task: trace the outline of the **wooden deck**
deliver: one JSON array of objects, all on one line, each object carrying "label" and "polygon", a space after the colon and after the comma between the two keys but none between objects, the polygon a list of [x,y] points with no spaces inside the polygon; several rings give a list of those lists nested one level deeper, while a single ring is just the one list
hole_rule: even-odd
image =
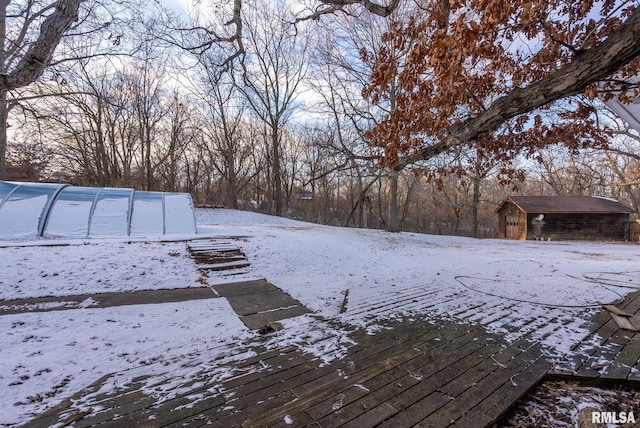
[{"label": "wooden deck", "polygon": [[[30,427],[47,427],[58,424],[77,427],[100,426],[190,427],[207,426],[227,427],[302,426],[333,427],[408,426],[437,427],[453,426],[468,427],[490,426],[520,398],[549,374],[555,378],[595,380],[601,382],[640,382],[640,334],[619,329],[606,311],[601,311],[589,325],[589,334],[573,348],[575,357],[552,364],[532,332],[513,342],[488,332],[482,325],[444,320],[394,322],[373,334],[336,324],[339,329],[350,330],[353,343],[344,356],[325,364],[320,357],[291,346],[263,349],[259,342],[237,345],[237,353],[252,349],[257,355],[230,363],[221,363],[221,367],[228,375],[222,381],[205,368],[179,385],[179,393],[164,397],[149,392],[149,384],[159,386],[163,379],[134,378],[124,385],[109,375],[28,423]],[[234,308],[238,314],[254,312],[253,300],[240,297],[246,291],[253,295],[265,292],[275,306],[282,305],[283,297],[264,289],[266,282],[247,285],[245,290],[217,290],[232,300],[241,291]],[[640,314],[640,291],[629,295],[619,307],[629,313]],[[118,389],[108,386],[119,383]]]},{"label": "wooden deck", "polygon": [[539,347],[524,340],[509,344],[478,326],[460,325],[442,321],[436,323],[420,322],[396,323],[374,335],[369,335],[360,329],[352,335],[356,344],[350,348],[347,356],[324,365],[320,359],[292,348],[263,352],[254,357],[229,367],[230,372],[241,373],[217,385],[203,380],[186,393],[158,405],[133,384],[110,395],[95,398],[92,408],[104,410],[79,411],[70,409],[73,398],[31,422],[29,426],[40,427],[73,422],[76,427],[95,426],[200,426],[211,425],[220,427],[307,426],[343,426],[366,427],[375,425],[400,427],[417,426],[484,426],[493,422],[545,375],[550,368]]},{"label": "wooden deck", "polygon": [[[607,311],[603,310],[595,316],[588,330],[592,332],[571,350],[575,352],[575,357],[556,366],[550,374],[554,376],[568,376],[579,379],[600,380],[605,382],[610,381],[640,381],[640,333],[620,329]],[[628,295],[623,303],[617,307],[631,314],[640,315],[640,290]]]},{"label": "wooden deck", "polygon": [[221,276],[229,276],[247,272],[243,269],[250,265],[245,254],[230,239],[207,239],[190,240],[187,245],[187,250],[197,264],[199,269],[204,272],[211,271],[224,271]]},{"label": "wooden deck", "polygon": [[0,300],[0,316],[30,312],[43,312],[84,308],[104,308],[118,306],[154,304],[172,302],[180,302],[223,297],[227,299],[229,303],[240,319],[249,329],[256,330],[266,327],[271,327],[270,331],[275,330],[274,322],[311,312],[307,308],[282,290],[262,279],[231,283],[219,284],[208,287],[180,288],[172,289],[144,290],[125,292],[99,293],[80,295],[29,298],[25,299]]},{"label": "wooden deck", "polygon": [[104,308],[117,306],[150,304],[188,301],[214,298],[219,296],[209,287],[195,287],[189,288],[146,290],[123,292],[91,293],[93,294],[61,296],[39,297],[22,299],[0,300],[0,316],[30,312],[44,312],[85,308]]},{"label": "wooden deck", "polygon": [[312,312],[299,302],[279,288],[262,279],[226,284],[218,284],[211,287],[218,295],[227,299],[232,308],[246,326],[252,330],[260,330],[266,333],[273,331],[278,327],[273,323],[289,318]]}]

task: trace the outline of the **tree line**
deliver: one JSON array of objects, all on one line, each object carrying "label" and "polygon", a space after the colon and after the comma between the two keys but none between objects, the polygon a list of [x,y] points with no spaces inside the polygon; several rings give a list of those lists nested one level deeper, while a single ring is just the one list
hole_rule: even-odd
[{"label": "tree line", "polygon": [[[131,187],[139,189],[190,192],[197,204],[256,210],[328,224],[489,237],[497,236],[494,208],[507,195],[516,191],[528,194],[595,194],[614,197],[638,211],[639,134],[608,113],[598,98],[634,96],[639,90],[630,78],[638,72],[637,11],[629,1],[608,2],[599,10],[588,1],[578,12],[561,15],[565,2],[521,2],[500,10],[495,0],[461,9],[446,2],[324,2],[307,10],[294,2],[243,1],[202,3],[189,13],[164,8],[158,3],[119,3],[120,11],[103,2],[73,4],[60,0],[53,9],[44,2],[10,3],[4,17],[7,34],[2,50],[5,75],[18,75],[30,49],[40,41],[34,28],[47,29],[55,14],[77,10],[63,27],[49,30],[60,35],[56,50],[46,50],[46,67],[3,88],[0,110],[7,176],[13,179],[66,181],[77,185]],[[599,62],[584,57],[587,49],[599,49]],[[574,86],[588,64],[595,72]],[[574,85],[557,89],[562,75]],[[26,24],[34,26],[19,39]],[[602,20],[591,23],[595,11]],[[483,28],[494,28],[489,36]]]}]

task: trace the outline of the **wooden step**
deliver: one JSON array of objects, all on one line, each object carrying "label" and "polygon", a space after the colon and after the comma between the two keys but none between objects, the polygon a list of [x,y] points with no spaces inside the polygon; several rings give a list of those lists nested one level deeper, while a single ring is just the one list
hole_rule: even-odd
[{"label": "wooden step", "polygon": [[242,268],[250,266],[250,263],[246,261],[233,261],[235,262],[212,263],[208,264],[204,264],[198,265],[198,268],[202,270],[218,271],[231,269]]}]

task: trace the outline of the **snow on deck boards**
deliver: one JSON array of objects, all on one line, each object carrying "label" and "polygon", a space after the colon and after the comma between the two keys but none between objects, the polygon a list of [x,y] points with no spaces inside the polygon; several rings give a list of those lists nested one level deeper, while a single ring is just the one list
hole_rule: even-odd
[{"label": "snow on deck boards", "polygon": [[[185,360],[183,366],[194,365],[193,373],[185,378],[159,371],[125,382],[116,382],[117,373],[99,380],[94,386],[78,393],[84,406],[74,407],[75,398],[27,425],[38,427],[74,420],[74,426],[88,426],[103,423],[119,426],[134,424],[153,426],[185,423],[189,426],[210,422],[215,426],[263,426],[266,420],[282,425],[287,416],[297,426],[318,421],[323,426],[446,426],[454,418],[458,426],[488,426],[552,369],[555,375],[638,381],[638,363],[640,356],[640,335],[619,329],[606,311],[601,311],[588,322],[590,333],[572,347],[572,358],[558,360],[558,355],[550,355],[541,342],[562,331],[568,321],[561,310],[550,308],[544,320],[534,313],[526,317],[520,302],[469,300],[468,296],[439,290],[436,283],[418,288],[396,286],[393,296],[367,301],[356,294],[346,299],[346,311],[327,323],[340,324],[336,330],[350,330],[341,322],[351,317],[396,311],[409,315],[412,305],[426,308],[434,304],[449,308],[450,317],[433,322],[413,321],[395,322],[369,336],[364,327],[351,334],[353,341],[344,355],[329,363],[297,346],[258,350],[255,343],[237,345],[228,352],[237,355],[259,353],[245,361],[239,357],[211,369],[199,368],[207,355]],[[212,286],[219,295],[227,299],[238,316],[248,325],[246,318],[306,309],[296,300],[264,279]],[[630,313],[640,312],[640,291],[627,296],[620,308]],[[328,328],[311,346],[334,339]],[[106,383],[124,385],[118,389],[96,394]],[[257,328],[271,321],[259,319],[252,328]],[[211,289],[182,289],[186,292],[198,292]],[[301,334],[293,329],[289,334]]]},{"label": "snow on deck boards", "polygon": [[[640,333],[620,329],[607,311],[602,309],[593,319],[589,327],[591,333],[578,344],[573,347],[574,357],[563,364],[559,364],[553,372],[554,375],[570,375],[581,378],[608,380],[619,380],[640,381]],[[640,314],[640,291],[636,291],[626,297],[625,301],[617,307],[631,314]]]},{"label": "snow on deck boards", "polygon": [[[224,217],[203,228],[202,239],[172,243],[108,240],[75,240],[65,247],[34,247],[30,244],[0,249],[3,275],[0,280],[3,299],[72,295],[208,285],[231,281],[223,276],[233,273],[238,281],[264,277],[315,313],[279,321],[284,328],[266,337],[246,328],[225,297],[165,304],[33,313],[0,316],[3,339],[1,424],[20,424],[78,392],[106,373],[113,373],[93,392],[72,403],[64,417],[83,416],[81,420],[96,421],[96,414],[113,404],[114,413],[131,414],[135,408],[164,408],[171,399],[181,413],[195,415],[193,407],[230,413],[241,404],[231,396],[260,380],[265,370],[260,360],[283,365],[282,381],[304,376],[314,378],[268,400],[285,405],[293,396],[302,397],[314,388],[339,382],[338,361],[354,362],[355,341],[365,346],[368,337],[356,329],[379,335],[392,334],[381,326],[392,320],[406,320],[395,328],[430,319],[463,326],[471,332],[452,352],[474,351],[476,358],[490,345],[482,342],[485,333],[498,336],[510,347],[528,348],[532,344],[540,345],[545,360],[575,371],[589,359],[587,367],[607,376],[631,376],[637,372],[636,337],[620,331],[604,317],[600,327],[592,322],[601,309],[595,302],[620,303],[633,287],[640,289],[637,263],[640,247],[625,244],[509,242],[325,227],[298,223],[222,210],[211,214]],[[368,380],[353,385],[305,411],[310,418],[331,418],[333,406],[368,406],[354,417],[354,426],[393,416],[398,407],[383,398],[396,383],[377,384]],[[236,244],[249,256],[251,267],[216,272],[198,269],[193,257],[201,257],[205,264],[234,261]],[[513,385],[509,381],[474,407],[511,400]],[[409,374],[401,363],[387,372],[411,382],[412,395],[424,375]],[[428,395],[415,403],[432,403]],[[447,399],[437,391],[430,398]],[[380,402],[369,408],[372,395]],[[268,310],[258,310],[256,316],[272,313]],[[242,240],[231,239],[238,234],[248,237]],[[142,425],[156,425],[151,418]],[[321,371],[333,369],[333,377]],[[259,360],[248,362],[256,352]],[[382,374],[375,381],[387,381]],[[187,244],[195,243],[190,253]]]},{"label": "snow on deck boards", "polygon": [[103,308],[116,306],[154,304],[216,298],[221,297],[226,298],[234,311],[249,329],[256,330],[275,322],[312,312],[291,296],[263,279],[213,285],[209,287],[185,288],[152,290],[143,290],[127,292],[99,293],[87,295],[78,295],[6,300],[0,300],[0,316],[29,312],[44,312],[56,310],[67,310],[83,308]]},{"label": "snow on deck boards", "polygon": [[240,363],[228,365],[231,377],[220,383],[214,379],[209,383],[205,372],[200,381],[173,398],[156,404],[142,393],[141,383],[133,382],[113,396],[104,396],[98,401],[84,404],[95,409],[86,415],[82,409],[73,410],[60,406],[29,425],[35,427],[61,422],[78,414],[83,414],[73,426],[81,427],[104,423],[108,426],[168,426],[261,426],[284,425],[290,421],[294,427],[317,421],[321,426],[371,426],[382,423],[397,427],[419,424],[432,427],[447,426],[454,420],[490,423],[499,417],[515,401],[542,378],[550,366],[542,357],[540,348],[527,342],[509,343],[477,326],[459,325],[445,321],[421,322],[398,322],[372,336],[360,329],[352,334],[355,344],[350,347],[347,355],[328,364],[322,364],[320,359],[291,347],[263,352]]},{"label": "snow on deck boards", "polygon": [[239,247],[229,241],[213,238],[215,239],[205,239],[192,241],[188,241],[187,248],[191,256],[195,261],[201,271],[232,271],[227,274],[232,275],[240,269],[250,266],[245,254],[241,251]]},{"label": "snow on deck boards", "polygon": [[202,264],[198,266],[199,269],[206,270],[218,271],[222,270],[226,270],[249,267],[247,266],[251,265],[245,260],[235,260],[224,262],[219,262],[208,264]]},{"label": "snow on deck boards", "polygon": [[147,290],[142,290],[126,292],[100,293],[94,293],[86,295],[77,295],[5,300],[0,300],[0,316],[28,312],[44,312],[56,310],[66,310],[84,308],[103,308],[117,306],[177,302],[214,298],[218,297],[210,287],[196,287],[190,288]]},{"label": "snow on deck boards", "polygon": [[[511,341],[523,339],[544,345],[547,350],[547,357],[555,366],[553,373],[557,375],[569,375],[580,378],[640,381],[640,333],[619,329],[609,313],[597,307],[571,308],[530,303],[507,298],[488,298],[484,293],[477,293],[470,289],[450,291],[439,282],[435,280],[418,287],[400,283],[390,288],[387,284],[372,284],[368,294],[349,293],[346,308],[341,315],[342,320],[349,323],[363,317],[373,320],[395,313],[407,316],[437,308],[437,313],[448,315],[453,322],[479,323],[490,331],[501,334]],[[626,296],[618,306],[630,314],[640,314],[640,292],[636,291]],[[620,277],[619,282],[629,285],[628,289],[637,289],[636,283],[632,283],[625,277]],[[474,278],[461,278],[469,283]]]},{"label": "snow on deck boards", "polygon": [[[451,319],[392,321],[371,335],[363,328],[351,332],[349,346],[344,355],[327,363],[320,356],[303,352],[299,346],[280,346],[265,348],[255,342],[239,344],[228,352],[236,357],[208,368],[199,366],[208,358],[203,354],[184,361],[184,366],[193,365],[194,371],[188,375],[164,373],[116,380],[117,374],[100,379],[96,384],[28,424],[34,427],[47,426],[77,418],[73,426],[80,427],[102,424],[109,426],[258,426],[301,426],[318,423],[322,426],[430,426],[489,426],[551,371],[555,374],[573,377],[596,376],[621,380],[634,379],[640,354],[637,335],[617,328],[606,312],[600,312],[591,323],[591,333],[573,349],[583,360],[564,360],[578,370],[567,372],[559,371],[558,361],[545,349],[537,332],[543,329],[549,335],[559,328],[539,324],[535,316],[517,323],[508,317],[499,317],[507,331],[518,331],[517,339],[507,340],[507,335],[489,332],[481,323],[466,323]],[[257,295],[274,293],[275,287],[264,280],[218,285],[220,293],[231,299],[249,297],[241,305],[248,305]],[[631,294],[619,308],[634,314],[640,310],[640,292]],[[331,339],[332,332],[327,327],[325,334],[315,338],[315,345]],[[335,320],[323,321],[339,330],[349,329]],[[103,383],[121,385],[116,389],[105,387],[106,393],[97,393]],[[288,342],[279,332],[270,340]],[[487,305],[480,305],[481,312],[491,312]],[[465,308],[454,304],[456,308],[464,314]],[[505,303],[500,310],[513,308]],[[282,301],[277,295],[274,304]],[[244,359],[238,355],[253,355]]]},{"label": "snow on deck boards", "polygon": [[212,286],[216,293],[226,298],[234,311],[249,329],[256,330],[281,320],[295,317],[312,312],[298,301],[277,287],[263,279],[257,280],[226,284],[220,284]]}]

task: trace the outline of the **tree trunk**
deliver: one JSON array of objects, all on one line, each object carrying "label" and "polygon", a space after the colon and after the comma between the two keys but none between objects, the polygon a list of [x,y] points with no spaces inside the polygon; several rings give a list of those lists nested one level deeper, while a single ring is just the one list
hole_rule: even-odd
[{"label": "tree trunk", "polygon": [[394,170],[392,169],[389,174],[390,186],[389,218],[388,231],[391,232],[399,232],[400,228],[398,208],[398,187],[399,171]]},{"label": "tree trunk", "polygon": [[[26,86],[34,82],[43,72],[50,62],[55,50],[64,34],[78,18],[78,10],[83,0],[61,0],[54,3],[53,10],[40,24],[38,37],[34,42],[29,44],[25,53],[21,55],[19,60],[12,70],[3,70],[4,74],[0,75],[0,92],[15,89]],[[1,36],[5,37],[4,31]]]},{"label": "tree trunk", "polygon": [[277,216],[282,216],[283,212],[283,205],[282,182],[280,157],[279,136],[278,130],[274,128],[272,130],[272,153],[273,157],[272,161],[273,173],[274,198],[275,214]]},{"label": "tree trunk", "polygon": [[480,197],[480,187],[481,179],[476,175],[473,182],[473,192],[472,207],[473,237],[478,239],[478,212]]},{"label": "tree trunk", "polygon": [[[0,180],[4,180],[7,178],[6,169],[7,134],[7,120],[8,116],[7,95],[6,89],[0,89]],[[1,0],[0,3],[0,33],[3,37],[0,37],[0,74],[6,75],[6,43],[5,39],[6,31],[6,16],[8,1]]]},{"label": "tree trunk", "polygon": [[147,132],[145,145],[146,143],[145,162],[146,179],[145,182],[146,190],[151,191],[152,189],[152,177],[151,154],[151,145],[150,136],[148,132]]},{"label": "tree trunk", "polygon": [[7,94],[4,90],[0,94],[0,180],[4,180],[7,179],[6,166],[7,132],[8,108]]}]

